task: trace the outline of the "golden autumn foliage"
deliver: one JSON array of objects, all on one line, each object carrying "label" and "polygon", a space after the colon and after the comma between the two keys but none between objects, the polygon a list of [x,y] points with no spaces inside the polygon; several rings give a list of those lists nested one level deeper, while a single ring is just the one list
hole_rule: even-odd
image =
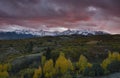
[{"label": "golden autumn foliage", "polygon": [[7,64],[0,64],[0,71],[7,71],[9,69],[9,65]]},{"label": "golden autumn foliage", "polygon": [[120,61],[120,53],[116,52],[110,53],[112,52],[109,52],[108,56],[109,57],[104,60],[103,61],[101,65],[105,70],[107,67],[111,62],[117,60],[115,61]]},{"label": "golden autumn foliage", "polygon": [[43,68],[46,62],[46,58],[47,57],[43,56],[41,58],[41,66],[37,69],[35,69],[34,73],[33,78],[41,78],[41,77],[44,73],[43,72]]},{"label": "golden autumn foliage", "polygon": [[42,56],[41,59],[41,63],[42,67],[43,67],[46,61],[46,57],[44,56]]},{"label": "golden autumn foliage", "polygon": [[[92,64],[88,62],[88,60],[84,55],[80,55],[79,61],[75,64],[77,64],[78,71],[74,72],[75,69],[70,59],[67,59],[64,54],[65,53],[60,53],[60,54],[56,61],[55,60],[55,64],[52,59],[48,60],[47,61],[45,56],[42,56],[41,63],[42,61],[42,67],[39,67],[39,68],[35,70],[33,78],[38,78],[42,77],[49,78],[58,77],[63,78],[70,77],[68,78],[72,77],[71,75],[71,71],[74,73],[80,74],[78,73],[85,73],[83,72],[87,69],[86,68],[90,69],[90,72],[93,65]],[[116,60],[119,61],[120,61],[120,53],[113,53],[109,52],[108,56],[109,57],[104,60],[103,61],[101,65],[104,70],[105,68],[104,73],[110,72],[106,70],[108,66],[111,62]],[[4,71],[6,67],[7,66],[4,66]],[[1,65],[0,67],[1,69]]]},{"label": "golden autumn foliage", "polygon": [[2,71],[4,72],[0,72],[0,78],[8,78],[9,76],[8,72],[6,71]]},{"label": "golden autumn foliage", "polygon": [[1,63],[0,65],[0,71],[4,70],[3,69],[3,65]]},{"label": "golden autumn foliage", "polygon": [[51,59],[47,61],[46,61],[43,68],[43,71],[46,78],[52,78],[52,77],[55,73],[55,71],[54,64],[52,59]]},{"label": "golden autumn foliage", "polygon": [[42,67],[38,67],[40,68],[35,70],[33,78],[37,78],[41,77],[42,73],[42,71],[45,77],[46,78],[51,78],[58,73],[63,74],[67,72],[69,70],[73,70],[74,68],[72,63],[71,60],[66,59],[63,53],[61,53],[56,61],[55,66],[54,68],[54,63],[52,59],[48,60],[46,60],[44,56],[42,56],[42,60],[41,60],[43,67],[41,68]]},{"label": "golden autumn foliage", "polygon": [[111,59],[107,58],[108,59],[103,60],[102,65],[103,69],[106,69],[109,64],[111,63]]},{"label": "golden autumn foliage", "polygon": [[81,54],[78,62],[77,65],[79,68],[81,73],[82,72],[85,70],[85,68],[90,67],[93,65],[91,64],[90,64],[85,56],[82,55]]},{"label": "golden autumn foliage", "polygon": [[8,66],[9,65],[5,64],[3,66],[3,71],[7,71],[8,70]]},{"label": "golden autumn foliage", "polygon": [[73,67],[71,61],[65,58],[64,54],[62,53],[61,53],[56,61],[55,68],[58,74],[59,73],[64,74],[65,73],[69,70],[72,70]]},{"label": "golden autumn foliage", "polygon": [[0,64],[0,78],[8,78],[9,77],[9,73],[7,72],[9,67],[8,64]]},{"label": "golden autumn foliage", "polygon": [[68,59],[68,63],[70,70],[73,70],[74,68],[73,64],[72,64],[71,60]]},{"label": "golden autumn foliage", "polygon": [[120,62],[120,54],[119,52],[118,59]]},{"label": "golden autumn foliage", "polygon": [[40,78],[42,74],[42,70],[40,66],[39,68],[35,70],[33,77],[34,78]]}]

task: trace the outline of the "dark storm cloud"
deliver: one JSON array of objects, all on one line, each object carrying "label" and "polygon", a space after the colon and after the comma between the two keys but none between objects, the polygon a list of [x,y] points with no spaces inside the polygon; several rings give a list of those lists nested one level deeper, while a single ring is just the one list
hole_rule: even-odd
[{"label": "dark storm cloud", "polygon": [[53,17],[53,18],[57,17],[66,16],[68,14],[73,14],[73,18],[75,14],[76,15],[86,13],[85,17],[86,15],[87,17],[87,13],[85,12],[85,8],[89,6],[92,6],[100,8],[105,12],[109,13],[110,14],[120,16],[120,8],[118,7],[120,7],[119,3],[120,5],[120,0],[0,0],[0,17],[9,18],[7,17],[18,18],[39,18],[37,17],[46,18]]},{"label": "dark storm cloud", "polygon": [[[59,26],[69,28],[83,28],[87,29],[88,28],[92,28],[96,30],[107,30],[107,31],[120,33],[120,22],[120,0],[0,0],[0,28],[5,25],[2,24],[8,25],[14,25],[12,24],[19,25],[25,27],[39,28],[43,27],[43,29],[45,24],[48,28],[52,27],[56,27]],[[115,30],[112,30],[113,29]]]}]

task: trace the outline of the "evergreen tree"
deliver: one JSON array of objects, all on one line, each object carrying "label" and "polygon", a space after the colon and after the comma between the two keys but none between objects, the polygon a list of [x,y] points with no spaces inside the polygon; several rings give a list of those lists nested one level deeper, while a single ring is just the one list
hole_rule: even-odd
[{"label": "evergreen tree", "polygon": [[48,47],[46,50],[46,51],[45,55],[47,60],[49,60],[51,57],[51,49]]}]

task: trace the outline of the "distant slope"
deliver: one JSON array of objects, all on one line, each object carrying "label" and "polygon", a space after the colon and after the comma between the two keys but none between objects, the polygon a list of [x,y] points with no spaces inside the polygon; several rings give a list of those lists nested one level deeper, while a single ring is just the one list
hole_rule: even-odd
[{"label": "distant slope", "polygon": [[14,39],[18,39],[31,38],[36,37],[34,35],[30,34],[19,34],[15,32],[0,32],[0,40],[8,39],[6,40]]},{"label": "distant slope", "polygon": [[74,60],[78,60],[80,54],[83,54],[88,57],[90,61],[96,61],[104,59],[106,57],[108,50],[118,52],[120,51],[120,35],[103,35],[85,36],[76,35],[72,35],[70,36],[49,36],[33,38],[28,39],[10,40],[0,40],[0,62],[5,61],[3,60],[9,61],[13,60],[15,58],[23,55],[34,54],[38,53],[45,52],[48,47],[51,49],[51,53],[52,53],[51,57],[56,58],[57,54],[59,54],[59,52],[63,52],[69,57]]}]

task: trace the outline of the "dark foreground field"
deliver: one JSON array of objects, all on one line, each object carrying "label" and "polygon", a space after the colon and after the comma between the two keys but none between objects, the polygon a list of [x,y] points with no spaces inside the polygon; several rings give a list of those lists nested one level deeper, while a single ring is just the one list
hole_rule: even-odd
[{"label": "dark foreground field", "polygon": [[[120,57],[120,53],[119,55],[120,49],[120,35],[107,35],[91,36],[87,36],[89,37],[83,36],[74,35],[72,36],[66,36],[48,37],[34,38],[30,39],[16,40],[0,40],[0,78],[48,78],[79,78],[79,76],[86,77],[93,77],[97,76],[97,78],[102,76],[104,78],[103,76],[106,75],[120,71],[119,67]],[[113,66],[117,67],[118,66],[117,70],[113,71],[116,68],[110,69],[110,65],[111,67]],[[115,61],[115,65],[113,62],[112,66],[111,65],[111,64],[114,60]],[[114,77],[110,75],[111,77],[108,78],[116,78]],[[102,71],[100,72],[97,71]],[[99,72],[97,73],[94,72]]]}]

